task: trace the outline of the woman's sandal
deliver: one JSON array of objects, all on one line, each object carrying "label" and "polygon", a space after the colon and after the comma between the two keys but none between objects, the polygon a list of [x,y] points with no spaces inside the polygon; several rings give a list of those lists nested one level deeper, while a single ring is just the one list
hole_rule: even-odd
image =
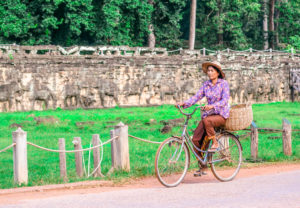
[{"label": "woman's sandal", "polygon": [[211,148],[208,149],[208,152],[213,153],[211,152],[216,152],[219,147],[219,144],[217,147],[213,147],[213,146],[212,144]]},{"label": "woman's sandal", "polygon": [[198,170],[194,173],[194,177],[199,177],[203,175],[207,175],[207,172],[206,171],[202,171],[201,167],[199,170]]},{"label": "woman's sandal", "polygon": [[217,151],[218,147],[214,148],[212,148],[208,149],[208,152],[213,153]]}]

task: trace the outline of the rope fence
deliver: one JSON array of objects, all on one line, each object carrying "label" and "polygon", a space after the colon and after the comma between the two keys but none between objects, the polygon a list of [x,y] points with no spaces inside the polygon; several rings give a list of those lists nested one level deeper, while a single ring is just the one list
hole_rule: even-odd
[{"label": "rope fence", "polygon": [[[81,137],[74,137],[73,143],[74,147],[74,150],[65,150],[65,142],[64,138],[59,138],[59,149],[52,149],[41,146],[28,141],[27,140],[27,132],[25,132],[19,127],[13,134],[13,143],[0,151],[0,153],[5,151],[15,146],[14,150],[14,177],[15,183],[22,184],[28,184],[27,151],[27,145],[46,151],[59,153],[59,158],[60,176],[67,182],[66,153],[75,153],[76,172],[79,177],[87,176],[86,177],[94,176],[97,177],[101,177],[105,176],[101,172],[101,164],[103,160],[103,146],[110,143],[111,151],[111,168],[107,174],[111,174],[115,170],[119,170],[130,171],[129,148],[129,137],[144,142],[154,144],[161,144],[161,142],[144,139],[128,134],[128,126],[121,122],[110,131],[110,136],[111,138],[104,142],[102,142],[98,134],[94,134],[89,146],[89,148],[82,148],[81,143]],[[263,133],[269,132],[274,133],[282,133],[283,153],[288,156],[292,154],[291,143],[292,128],[290,122],[284,118],[282,121],[282,129],[264,128],[258,128],[253,121],[251,125],[251,129],[243,129],[246,131],[251,131],[239,136],[240,140],[251,137],[251,157],[256,162],[258,153],[258,132]],[[89,151],[88,156],[88,163],[86,168],[84,153],[85,151]],[[93,151],[93,157],[94,165],[93,171],[91,171],[91,151]],[[299,129],[295,129],[292,131],[300,131]]]},{"label": "rope fence", "polygon": [[143,139],[130,135],[128,135],[128,136],[137,140],[141,140],[140,141],[154,144],[160,144],[163,142],[157,142]]},{"label": "rope fence", "polygon": [[209,53],[217,54],[234,52],[235,53],[256,53],[281,53],[295,55],[300,53],[300,51],[293,48],[286,50],[279,50],[271,49],[260,50],[251,48],[243,50],[236,50],[228,48],[224,49],[215,50],[206,48],[190,50],[185,48],[181,48],[170,50],[165,49],[167,48],[158,48],[140,47],[118,46],[78,46],[64,47],[57,45],[48,45],[26,46],[22,46],[14,44],[0,44],[0,54],[7,54],[10,56],[15,54],[24,55],[35,55],[39,56],[48,55],[76,56],[87,55],[110,56],[154,56],[162,56],[183,54],[188,55],[202,54],[203,55],[209,55]]},{"label": "rope fence", "polygon": [[246,133],[248,134],[240,135],[239,134],[239,139],[242,140],[247,138],[251,136],[251,133]]},{"label": "rope fence", "polygon": [[12,144],[5,148],[1,150],[0,149],[0,153],[1,153],[15,146],[16,144],[17,143],[12,143]]},{"label": "rope fence", "polygon": [[47,151],[51,152],[64,153],[71,153],[82,152],[95,149],[105,145],[106,144],[119,137],[117,136],[114,137],[103,143],[99,145],[93,147],[77,150],[57,150],[46,148],[30,142],[28,142],[26,143],[37,148]]},{"label": "rope fence", "polygon": [[[84,172],[87,178],[88,178],[96,173],[97,169],[98,171],[100,167],[103,159],[103,144],[101,139],[99,139],[101,147],[101,154],[100,159],[96,168],[95,167],[91,174],[90,173],[90,166],[91,150],[89,150],[88,165],[87,171],[88,170],[87,172],[86,170],[85,164],[84,153],[83,156],[82,161],[84,165]],[[101,177],[105,176],[101,173],[101,169],[100,171],[100,175]],[[90,144],[90,148],[91,148],[92,142],[91,140]],[[113,138],[115,139],[118,137]]]}]

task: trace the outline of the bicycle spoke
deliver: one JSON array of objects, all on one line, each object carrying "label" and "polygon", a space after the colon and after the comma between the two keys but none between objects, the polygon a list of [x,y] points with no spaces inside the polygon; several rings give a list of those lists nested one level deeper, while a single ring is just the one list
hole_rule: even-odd
[{"label": "bicycle spoke", "polygon": [[163,142],[159,148],[156,155],[155,168],[156,175],[160,182],[164,185],[169,187],[178,185],[186,174],[189,164],[189,156],[187,147],[182,142],[182,141],[176,138],[170,138]]},{"label": "bicycle spoke", "polygon": [[211,167],[213,172],[217,179],[224,181],[232,180],[234,178],[238,171],[239,171],[242,159],[241,148],[240,144],[238,141],[234,136],[230,135],[222,135],[219,139],[218,141],[221,148],[216,152],[212,154],[211,163]]}]

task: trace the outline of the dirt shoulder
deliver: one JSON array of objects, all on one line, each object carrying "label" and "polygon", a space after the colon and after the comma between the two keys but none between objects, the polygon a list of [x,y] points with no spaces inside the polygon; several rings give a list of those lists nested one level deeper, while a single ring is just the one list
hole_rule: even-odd
[{"label": "dirt shoulder", "polygon": [[[162,186],[155,177],[151,176],[152,177],[147,177],[135,179],[128,179],[121,182],[115,183],[111,181],[89,181],[73,183],[53,185],[49,185],[32,187],[26,187],[10,189],[4,189],[0,190],[0,205],[8,204],[39,198],[55,197],[56,196],[78,194],[97,193],[101,192],[116,191],[126,189],[149,188],[158,187],[162,187]],[[242,168],[237,176],[237,178],[253,177],[256,176],[272,174],[297,170],[300,170],[300,163],[276,163],[272,164],[254,164],[247,167]],[[188,173],[183,182],[181,183],[221,183],[216,179],[214,177],[210,170],[207,176],[198,177],[194,177],[192,172]]]}]

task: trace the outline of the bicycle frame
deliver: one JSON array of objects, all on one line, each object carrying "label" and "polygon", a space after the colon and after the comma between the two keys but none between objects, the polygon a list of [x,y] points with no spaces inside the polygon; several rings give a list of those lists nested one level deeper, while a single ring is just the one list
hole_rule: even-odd
[{"label": "bicycle frame", "polygon": [[[190,114],[187,118],[183,127],[183,129],[182,133],[181,138],[183,142],[181,148],[182,150],[184,144],[187,144],[188,147],[193,153],[201,164],[202,165],[204,166],[207,165],[208,157],[209,153],[208,151],[204,151],[195,146],[193,142],[192,142],[190,137],[187,131],[188,123],[188,122],[191,117],[191,115]],[[205,153],[204,159],[200,159],[202,158],[195,152],[194,148],[198,151]]]},{"label": "bicycle frame", "polygon": [[[181,137],[173,136],[165,140],[158,149],[155,160],[155,170],[158,180],[164,185],[168,187],[173,187],[178,185],[183,179],[188,170],[190,162],[190,149],[195,156],[201,166],[204,166],[210,164],[212,172],[217,179],[223,182],[232,180],[236,175],[241,167],[242,159],[242,149],[238,137],[222,128],[216,130],[216,138],[221,146],[215,151],[202,150],[193,143],[188,131],[188,123],[192,116],[199,107],[196,107],[193,112],[189,114],[183,112],[178,104],[178,108],[182,114],[186,116],[186,119],[182,129]],[[228,175],[227,170],[225,175],[220,171],[223,166],[222,164],[233,166],[235,167],[230,168],[234,171]],[[171,172],[176,173],[180,172],[179,177],[175,178],[175,182],[170,182],[164,178],[170,176]],[[231,145],[234,149],[234,156],[232,157]],[[177,166],[184,169],[178,171],[176,170]],[[220,165],[215,164],[215,163],[226,161]],[[211,141],[209,141],[208,145],[211,145]],[[167,144],[169,147],[164,148]],[[185,155],[182,155],[183,151]],[[164,165],[158,165],[162,163]]]},{"label": "bicycle frame", "polygon": [[[182,135],[181,136],[181,140],[183,141],[182,145],[186,143],[189,149],[192,150],[193,153],[201,164],[202,165],[207,165],[208,160],[209,156],[213,153],[211,153],[207,151],[208,150],[204,151],[195,146],[187,132],[188,122],[190,118],[191,120],[192,115],[195,113],[198,108],[202,108],[200,106],[195,108],[193,112],[190,114],[184,113],[180,107],[179,105],[178,108],[183,115],[187,116],[185,123],[183,127]],[[237,137],[233,134],[225,130],[221,130],[221,132],[219,132],[220,135],[225,134],[230,134],[236,137],[238,142],[239,142],[238,137]],[[202,158],[196,153],[194,149],[195,149],[200,152],[205,153],[204,159],[200,159]],[[209,161],[212,162],[212,163],[222,161],[220,160],[216,160],[214,161]],[[181,149],[182,151],[182,147],[181,145]],[[181,151],[180,152],[181,154]]]}]

